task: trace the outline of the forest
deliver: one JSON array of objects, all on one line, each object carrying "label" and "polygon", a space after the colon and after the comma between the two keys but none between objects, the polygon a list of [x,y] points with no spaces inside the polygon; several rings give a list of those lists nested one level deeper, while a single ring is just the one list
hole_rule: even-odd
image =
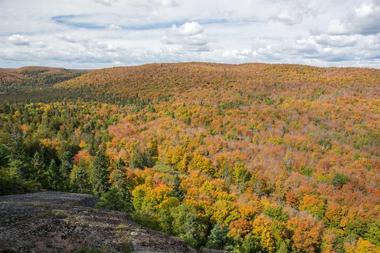
[{"label": "forest", "polygon": [[349,253],[380,252],[380,70],[360,68],[321,68],[297,65],[246,64],[234,65],[200,63],[180,63],[176,64],[153,64],[86,71],[38,68],[34,69],[4,69],[0,71],[0,195],[46,190],[91,193],[99,198],[98,207],[126,212],[136,221],[146,226],[181,238],[195,248],[223,249],[232,252],[258,252],[269,253],[300,252]]}]

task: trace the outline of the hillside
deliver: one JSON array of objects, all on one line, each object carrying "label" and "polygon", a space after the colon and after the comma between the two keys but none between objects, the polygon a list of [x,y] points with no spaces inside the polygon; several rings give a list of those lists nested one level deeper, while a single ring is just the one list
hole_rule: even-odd
[{"label": "hillside", "polygon": [[100,197],[102,205],[128,213],[140,224],[180,237],[195,248],[204,247],[240,252],[379,252],[380,245],[380,70],[359,68],[318,68],[309,66],[257,64],[230,65],[203,63],[182,63],[178,64],[156,64],[95,70],[45,88],[0,97],[4,103],[0,103],[0,174],[0,195],[42,189],[90,193]]},{"label": "hillside", "polygon": [[61,82],[73,78],[77,77],[85,71],[74,70],[70,70],[58,68],[38,67],[23,67],[16,69],[0,69],[0,91],[1,93],[16,91],[24,88],[43,87],[47,87],[59,82]]},{"label": "hillside", "polygon": [[316,96],[333,94],[337,92],[348,95],[367,97],[374,97],[379,96],[380,70],[372,69],[338,68],[320,68],[298,65],[243,64],[239,65],[210,64],[206,63],[181,63],[179,64],[151,64],[133,67],[122,67],[92,71],[75,79],[56,85],[62,88],[91,88],[97,91],[124,97],[138,96],[142,98],[156,98],[162,96],[180,96],[179,99],[184,99],[190,92],[202,96],[197,99],[214,100],[212,99],[223,100],[238,92],[240,96],[253,97],[261,94],[271,96],[284,96],[311,99]]}]

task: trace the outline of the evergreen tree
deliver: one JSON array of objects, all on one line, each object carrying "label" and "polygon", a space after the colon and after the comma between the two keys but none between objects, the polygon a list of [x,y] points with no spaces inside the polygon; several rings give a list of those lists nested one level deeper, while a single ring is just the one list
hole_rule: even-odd
[{"label": "evergreen tree", "polygon": [[[17,166],[14,166],[13,161],[11,161],[8,167],[0,167],[0,195],[22,193],[25,191],[24,182],[20,176],[20,174],[18,171]],[[17,161],[19,160],[14,160]]]},{"label": "evergreen tree", "polygon": [[60,169],[57,165],[54,159],[52,159],[48,167],[47,171],[47,175],[49,187],[50,188],[54,190],[61,190],[63,185]]},{"label": "evergreen tree", "polygon": [[239,252],[246,253],[266,253],[266,251],[261,247],[260,238],[257,237],[257,236],[250,234],[248,234],[244,239],[244,240],[239,251]]},{"label": "evergreen tree", "polygon": [[31,178],[42,185],[42,187],[46,188],[49,186],[48,177],[46,169],[46,164],[45,166],[44,159],[42,153],[38,152],[35,152],[33,157],[31,161]]},{"label": "evergreen tree", "polygon": [[196,209],[192,206],[186,205],[187,204],[182,204],[176,208],[172,209],[173,223],[173,231],[184,240],[190,244],[195,247],[199,247],[204,244],[206,240],[207,230],[207,224],[198,218]]},{"label": "evergreen tree", "polygon": [[66,190],[65,191],[69,190],[69,181],[70,173],[72,169],[71,156],[72,156],[70,152],[69,151],[65,151],[67,152],[64,152],[61,158],[60,171],[61,178],[62,184],[62,190]]},{"label": "evergreen tree", "polygon": [[132,148],[130,157],[129,166],[129,167],[134,168],[138,168],[142,169],[144,168],[146,163],[146,159],[144,155],[138,148],[135,144]]},{"label": "evergreen tree", "polygon": [[125,166],[125,163],[122,159],[118,159],[115,163],[115,169],[120,171],[124,171],[123,170]]},{"label": "evergreen tree", "polygon": [[132,212],[133,210],[132,197],[128,183],[125,177],[122,169],[115,169],[110,176],[110,180],[112,183],[111,188],[101,196],[98,206],[128,212]]},{"label": "evergreen tree", "polygon": [[90,180],[92,187],[93,193],[98,196],[99,196],[105,192],[109,189],[109,161],[105,154],[104,150],[102,147],[97,153],[94,160],[91,165],[91,169]]},{"label": "evergreen tree", "polygon": [[213,249],[223,249],[227,242],[227,238],[228,229],[225,227],[220,226],[219,224],[216,224],[210,232],[206,246]]},{"label": "evergreen tree", "polygon": [[171,196],[172,196],[182,201],[185,195],[185,194],[181,188],[180,186],[181,182],[181,181],[178,175],[175,175],[174,179],[174,183],[173,190],[171,194]]},{"label": "evergreen tree", "polygon": [[16,127],[12,127],[11,130],[11,136],[10,141],[8,146],[10,151],[9,155],[9,159],[13,169],[19,173],[20,177],[24,179],[28,179],[32,176],[28,164],[28,160],[25,151],[23,141],[23,135],[21,131]]},{"label": "evergreen tree", "polygon": [[83,193],[87,193],[91,191],[91,187],[87,170],[84,164],[80,163],[78,166],[74,165],[72,170],[70,174],[70,181],[71,189],[74,191]]},{"label": "evergreen tree", "polygon": [[10,158],[9,160],[9,149],[6,145],[2,144],[0,144],[0,168],[3,167],[7,166],[9,162]]},{"label": "evergreen tree", "polygon": [[13,127],[12,129],[11,136],[11,140],[9,144],[10,150],[10,158],[13,160],[23,160],[25,157],[25,152],[23,142],[23,135],[21,131],[16,127]]}]

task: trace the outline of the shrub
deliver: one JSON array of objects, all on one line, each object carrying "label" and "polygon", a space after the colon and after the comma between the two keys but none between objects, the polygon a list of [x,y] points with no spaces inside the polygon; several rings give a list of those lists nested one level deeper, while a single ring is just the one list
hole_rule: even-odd
[{"label": "shrub", "polygon": [[227,227],[223,227],[218,224],[216,224],[210,232],[210,235],[208,236],[208,240],[206,244],[207,247],[214,249],[223,249],[226,244],[227,244],[228,240],[227,233],[228,235],[228,229]]},{"label": "shrub", "polygon": [[207,224],[198,218],[196,209],[194,207],[186,205],[187,204],[183,204],[175,208],[174,208],[172,212],[173,220],[173,227],[174,233],[180,237],[194,247],[199,247],[205,243],[207,234]]},{"label": "shrub", "polygon": [[368,225],[368,229],[366,233],[364,234],[364,238],[374,244],[378,246],[380,246],[380,221],[376,221],[378,222],[371,223]]},{"label": "shrub", "polygon": [[332,181],[332,183],[335,187],[340,188],[344,185],[349,181],[349,179],[346,175],[339,173],[337,173],[334,177]]},{"label": "shrub", "polygon": [[119,191],[114,188],[111,188],[111,189],[103,194],[102,195],[97,205],[98,208],[106,208],[119,211],[130,212],[133,210],[133,206],[129,195]]},{"label": "shrub", "polygon": [[284,212],[283,211],[282,207],[271,207],[264,210],[264,214],[270,217],[275,220],[282,221],[287,221],[288,219],[288,215]]},{"label": "shrub", "polygon": [[241,246],[239,251],[242,253],[252,253],[265,252],[261,246],[260,239],[260,238],[254,235],[250,234],[246,236]]}]

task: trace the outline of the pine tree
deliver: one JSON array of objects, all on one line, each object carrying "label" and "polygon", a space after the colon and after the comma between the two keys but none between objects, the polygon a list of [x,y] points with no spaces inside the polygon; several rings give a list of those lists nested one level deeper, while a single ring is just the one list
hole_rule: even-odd
[{"label": "pine tree", "polygon": [[105,207],[107,208],[114,209],[127,212],[133,212],[132,196],[129,185],[122,168],[117,168],[113,170],[110,176],[111,186],[109,190],[103,194],[100,200],[99,206]]},{"label": "pine tree", "polygon": [[9,148],[5,145],[4,144],[0,144],[0,168],[5,166],[8,165],[10,159],[9,158]]},{"label": "pine tree", "polygon": [[206,246],[213,249],[223,249],[225,245],[227,242],[227,236],[228,230],[226,227],[222,227],[218,224],[216,224],[210,232]]},{"label": "pine tree", "polygon": [[98,196],[99,196],[105,192],[109,189],[109,181],[108,183],[109,175],[109,161],[105,154],[104,150],[102,147],[97,153],[94,160],[91,165],[91,169],[90,180],[92,187],[93,193]]},{"label": "pine tree", "polygon": [[12,127],[11,130],[11,136],[10,140],[12,140],[8,143],[9,151],[10,149],[9,158],[11,165],[11,167],[24,179],[29,179],[31,178],[33,173],[30,172],[30,169],[28,165],[28,160],[25,151],[23,141],[23,135],[21,131],[16,127]]},{"label": "pine tree", "polygon": [[250,234],[248,234],[245,238],[239,250],[239,252],[246,253],[259,253],[266,252],[262,247],[260,243],[260,238],[257,237],[257,236]]},{"label": "pine tree", "polygon": [[71,188],[74,192],[75,191],[83,193],[87,193],[90,192],[91,187],[90,186],[89,178],[87,170],[83,163],[78,165],[79,166],[74,165],[72,170],[70,174],[70,182]]},{"label": "pine tree", "polygon": [[71,153],[69,151],[65,151],[67,152],[64,152],[61,159],[60,172],[62,184],[62,190],[66,191],[69,190],[69,181],[70,173],[72,169],[71,157]]},{"label": "pine tree", "polygon": [[46,166],[44,162],[44,159],[43,154],[37,151],[34,155],[31,161],[31,173],[30,177],[41,184],[43,186],[42,187],[46,188],[49,186],[48,177],[46,169]]},{"label": "pine tree", "polygon": [[12,129],[11,136],[11,140],[9,144],[10,149],[11,153],[10,154],[10,158],[13,160],[23,160],[23,159],[25,156],[25,152],[23,142],[23,135],[21,131],[16,127],[13,127]]},{"label": "pine tree", "polygon": [[52,159],[48,167],[47,171],[47,175],[49,187],[50,188],[54,190],[61,190],[62,188],[62,179],[60,171],[60,169],[57,165],[54,159]]},{"label": "pine tree", "polygon": [[142,169],[144,168],[146,163],[146,159],[144,155],[139,149],[136,145],[134,145],[131,150],[130,155],[129,167],[134,168],[138,168]]},{"label": "pine tree", "polygon": [[124,167],[125,167],[125,163],[122,159],[118,159],[115,164],[115,166],[116,170],[123,171]]},{"label": "pine tree", "polygon": [[207,224],[203,221],[198,218],[196,209],[192,206],[187,205],[183,204],[173,209],[171,214],[173,217],[173,232],[194,247],[199,247],[204,244],[206,240],[207,230]]},{"label": "pine tree", "polygon": [[175,175],[174,180],[173,190],[171,194],[171,196],[175,197],[180,200],[182,201],[184,197],[185,193],[183,191],[180,186],[181,182],[181,180],[178,175]]}]

